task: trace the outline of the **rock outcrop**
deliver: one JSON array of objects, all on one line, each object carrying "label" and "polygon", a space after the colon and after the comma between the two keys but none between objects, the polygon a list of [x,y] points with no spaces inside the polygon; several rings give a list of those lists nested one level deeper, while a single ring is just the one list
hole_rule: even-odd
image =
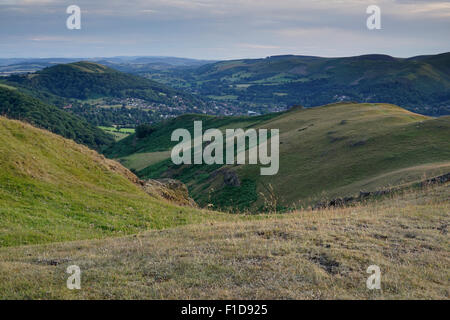
[{"label": "rock outcrop", "polygon": [[187,188],[185,184],[180,181],[172,179],[165,179],[155,180],[151,179],[149,180],[142,180],[141,184],[145,192],[152,196],[158,197],[180,205],[185,206],[197,207],[197,205],[193,199],[189,197],[189,193]]}]

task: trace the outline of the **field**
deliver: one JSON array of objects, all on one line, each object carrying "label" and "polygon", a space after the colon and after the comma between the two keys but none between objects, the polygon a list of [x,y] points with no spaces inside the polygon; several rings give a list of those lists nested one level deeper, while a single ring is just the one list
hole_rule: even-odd
[{"label": "field", "polygon": [[126,137],[135,132],[135,129],[131,128],[120,128],[118,131],[117,128],[112,126],[110,127],[103,126],[99,126],[99,128],[106,132],[114,137],[115,141],[118,141]]},{"label": "field", "polygon": [[[352,207],[317,211],[299,211],[283,215],[264,216],[248,221],[223,222],[213,221],[157,231],[149,231],[126,237],[6,248],[0,248],[0,298],[5,299],[245,299],[450,299],[450,245],[448,235],[450,204],[449,184],[422,190],[411,190],[397,196]],[[67,290],[66,285],[66,268],[70,265],[77,265],[82,269],[81,290]],[[381,270],[381,290],[366,289],[367,269],[369,265],[378,265]]]}]

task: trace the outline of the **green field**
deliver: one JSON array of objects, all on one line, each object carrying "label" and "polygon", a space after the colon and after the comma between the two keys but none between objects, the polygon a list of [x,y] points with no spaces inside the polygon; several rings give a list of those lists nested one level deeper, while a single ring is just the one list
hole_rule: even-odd
[{"label": "green field", "polygon": [[135,129],[133,128],[120,128],[118,131],[116,127],[113,127],[99,126],[99,128],[106,132],[114,137],[115,141],[118,141],[126,137],[135,132]]}]

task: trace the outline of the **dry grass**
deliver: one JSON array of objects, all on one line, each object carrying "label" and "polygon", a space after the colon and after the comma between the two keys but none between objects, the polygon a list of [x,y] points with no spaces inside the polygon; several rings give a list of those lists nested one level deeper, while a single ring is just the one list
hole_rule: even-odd
[{"label": "dry grass", "polygon": [[[399,197],[356,207],[318,211],[304,211],[291,214],[247,221],[200,224],[159,231],[151,231],[130,237],[0,249],[0,297],[4,299],[30,298],[37,299],[179,299],[352,299],[449,299],[450,259],[447,229],[450,223],[449,184],[419,192],[409,192]],[[82,273],[82,290],[71,291],[66,288],[66,267],[73,264],[80,266]],[[373,264],[380,266],[382,273],[381,290],[366,289],[367,267]]]}]

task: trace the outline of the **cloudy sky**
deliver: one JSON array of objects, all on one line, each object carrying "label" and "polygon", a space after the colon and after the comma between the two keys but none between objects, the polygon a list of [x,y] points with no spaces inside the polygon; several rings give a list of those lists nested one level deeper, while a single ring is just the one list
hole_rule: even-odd
[{"label": "cloudy sky", "polygon": [[[439,53],[450,51],[450,1],[424,0],[0,0],[0,57],[103,57],[126,55],[172,56],[211,59],[251,58],[282,54],[292,54],[326,56],[347,56],[371,53],[382,53],[400,57]],[[70,5],[78,5],[81,9],[81,30],[67,30],[66,25],[67,15],[66,8]],[[378,5],[381,9],[382,30],[368,30],[366,8],[370,5]]]}]

